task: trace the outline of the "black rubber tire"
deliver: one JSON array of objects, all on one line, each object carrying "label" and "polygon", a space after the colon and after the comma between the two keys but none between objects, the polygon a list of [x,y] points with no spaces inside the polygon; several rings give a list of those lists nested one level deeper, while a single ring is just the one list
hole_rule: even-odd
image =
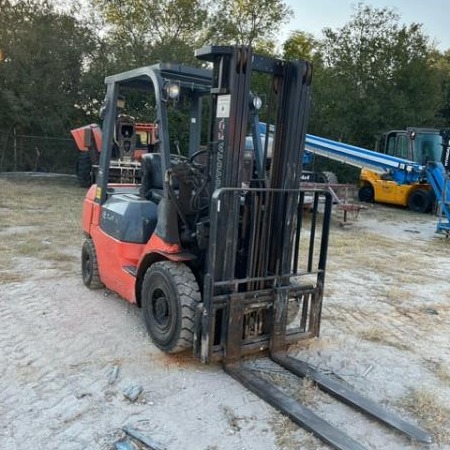
[{"label": "black rubber tire", "polygon": [[193,343],[195,314],[197,306],[202,300],[197,282],[191,270],[185,264],[168,261],[161,261],[153,264],[147,271],[144,277],[142,288],[142,305],[145,325],[153,342],[158,348],[167,353],[177,353],[192,348]]},{"label": "black rubber tire", "polygon": [[430,194],[430,191],[423,189],[415,189],[410,195],[408,201],[408,206],[410,210],[416,212],[421,213],[425,213],[430,211],[432,206],[432,194]]},{"label": "black rubber tire", "polygon": [[91,289],[96,289],[103,288],[104,286],[100,279],[98,267],[98,262],[94,243],[91,238],[87,238],[84,242],[82,247],[81,262],[82,278],[84,285]]},{"label": "black rubber tire", "polygon": [[359,189],[358,196],[359,200],[363,202],[372,203],[374,202],[374,191],[373,187],[369,184],[363,186]]},{"label": "black rubber tire", "polygon": [[87,188],[91,186],[93,182],[92,177],[92,167],[91,158],[89,152],[83,152],[79,151],[78,154],[76,168],[76,173],[79,184],[82,187]]}]

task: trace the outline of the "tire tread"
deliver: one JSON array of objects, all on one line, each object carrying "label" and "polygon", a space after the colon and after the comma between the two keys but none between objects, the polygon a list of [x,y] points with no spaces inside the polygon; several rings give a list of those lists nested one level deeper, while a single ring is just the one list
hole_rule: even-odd
[{"label": "tire tread", "polygon": [[177,263],[170,261],[159,261],[154,264],[148,269],[144,279],[143,285],[145,285],[145,278],[149,277],[153,271],[161,269],[165,270],[171,276],[180,301],[181,319],[181,325],[178,336],[173,344],[170,348],[162,348],[155,342],[156,345],[167,353],[178,353],[186,350],[192,347],[193,343],[195,315],[198,304],[201,302],[201,294],[196,280],[191,270],[183,263]]},{"label": "tire tread", "polygon": [[[91,278],[86,284],[85,280],[85,285],[90,289],[99,289],[105,286],[102,282],[100,278],[98,266],[98,262],[94,243],[91,238],[87,238],[84,242],[83,247],[85,246],[87,247],[86,251],[89,251],[92,259],[92,274]],[[84,282],[84,275],[83,280]],[[82,270],[83,272],[83,267]]]}]

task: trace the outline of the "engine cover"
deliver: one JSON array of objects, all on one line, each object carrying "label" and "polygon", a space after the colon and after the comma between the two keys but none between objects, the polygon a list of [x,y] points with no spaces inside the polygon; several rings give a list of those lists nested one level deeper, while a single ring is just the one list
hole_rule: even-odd
[{"label": "engine cover", "polygon": [[122,242],[139,243],[146,243],[149,239],[155,229],[157,220],[157,204],[151,201],[146,200],[135,194],[121,193],[123,194],[113,194],[107,199],[102,208],[102,212],[100,222],[100,228],[106,233]]}]

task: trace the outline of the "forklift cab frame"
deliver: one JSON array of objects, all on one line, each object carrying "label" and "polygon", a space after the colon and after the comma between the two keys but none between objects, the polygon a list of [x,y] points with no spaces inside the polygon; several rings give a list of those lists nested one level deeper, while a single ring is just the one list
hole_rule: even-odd
[{"label": "forklift cab frame", "polygon": [[170,166],[170,142],[167,103],[171,100],[175,100],[174,96],[182,94],[188,97],[191,103],[189,154],[191,155],[199,149],[201,129],[201,98],[209,93],[211,82],[211,71],[204,69],[198,69],[177,64],[157,64],[110,76],[105,79],[107,90],[104,102],[105,108],[104,114],[103,137],[97,182],[96,202],[103,204],[106,198],[111,152],[114,135],[114,125],[117,112],[117,101],[121,88],[131,88],[154,93],[155,100],[158,146],[158,152],[161,156],[161,170],[163,174]]}]

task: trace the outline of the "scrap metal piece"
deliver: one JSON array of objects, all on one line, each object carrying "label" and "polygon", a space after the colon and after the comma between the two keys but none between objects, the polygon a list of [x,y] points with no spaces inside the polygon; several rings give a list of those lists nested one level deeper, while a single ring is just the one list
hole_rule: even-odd
[{"label": "scrap metal piece", "polygon": [[127,398],[132,402],[135,402],[143,390],[143,386],[133,385],[128,387],[123,390],[123,395]]},{"label": "scrap metal piece", "polygon": [[119,373],[119,366],[116,365],[112,367],[109,373],[108,380],[108,384],[114,384],[116,381],[118,377]]},{"label": "scrap metal piece", "polygon": [[122,440],[120,441],[115,443],[115,450],[136,450],[134,446],[127,440]]},{"label": "scrap metal piece", "polygon": [[125,426],[121,428],[125,433],[134,439],[145,445],[151,450],[167,450],[165,446],[162,444],[147,436],[145,436],[139,431],[131,427]]}]

